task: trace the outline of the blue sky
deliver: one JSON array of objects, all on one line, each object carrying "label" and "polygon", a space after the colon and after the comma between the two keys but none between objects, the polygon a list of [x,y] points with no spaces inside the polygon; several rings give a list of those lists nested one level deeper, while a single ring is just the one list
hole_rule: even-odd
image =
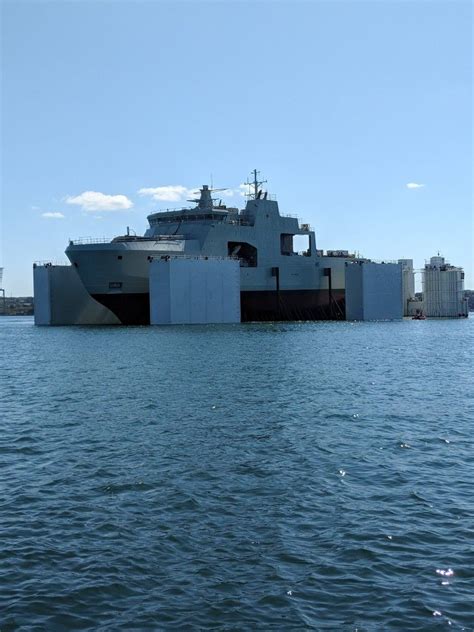
[{"label": "blue sky", "polygon": [[[282,213],[294,213],[314,227],[319,249],[349,249],[375,259],[414,258],[417,268],[439,250],[453,263],[466,268],[466,287],[473,287],[472,146],[472,4],[466,1],[278,2],[55,2],[2,0],[2,240],[0,257],[7,295],[32,294],[32,261],[48,259],[63,260],[68,237],[122,235],[127,225],[141,233],[146,229],[146,215],[154,209],[182,205],[188,190],[210,181],[236,192],[226,202],[243,205],[237,189],[255,166],[268,180],[268,189],[277,195]],[[424,186],[408,188],[409,182]]]}]

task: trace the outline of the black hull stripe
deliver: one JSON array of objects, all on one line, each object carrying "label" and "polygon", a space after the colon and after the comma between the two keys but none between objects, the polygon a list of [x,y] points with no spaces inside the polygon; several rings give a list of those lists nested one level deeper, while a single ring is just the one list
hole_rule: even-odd
[{"label": "black hull stripe", "polygon": [[345,320],[345,303],[343,290],[332,291],[332,301],[327,290],[284,290],[279,292],[273,291],[241,292],[241,318],[243,322],[256,321],[269,321],[278,320],[282,321],[305,320]]},{"label": "black hull stripe", "polygon": [[[283,290],[279,292],[269,291],[241,292],[241,322],[264,321],[325,320],[345,320],[345,305],[344,290],[333,290],[331,300],[327,290]],[[93,298],[111,310],[120,320],[123,325],[150,325],[150,306],[148,292],[139,294],[94,294]]]},{"label": "black hull stripe", "polygon": [[93,298],[109,309],[118,317],[122,324],[127,325],[150,325],[150,314],[149,293],[138,293],[128,294],[124,294],[92,294]]}]

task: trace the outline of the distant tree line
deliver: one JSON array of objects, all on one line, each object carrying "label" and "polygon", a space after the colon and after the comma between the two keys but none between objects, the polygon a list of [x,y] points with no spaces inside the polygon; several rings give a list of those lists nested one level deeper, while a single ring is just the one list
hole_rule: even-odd
[{"label": "distant tree line", "polygon": [[0,315],[20,316],[27,315],[33,315],[34,311],[34,301],[33,297],[4,297],[0,296]]}]

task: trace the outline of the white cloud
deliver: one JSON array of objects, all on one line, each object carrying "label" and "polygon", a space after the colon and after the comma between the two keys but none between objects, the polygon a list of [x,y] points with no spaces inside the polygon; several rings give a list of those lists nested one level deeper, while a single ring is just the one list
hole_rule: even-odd
[{"label": "white cloud", "polygon": [[[137,192],[141,196],[147,196],[156,201],[162,201],[175,202],[182,201],[199,197],[199,188],[189,188],[182,185],[166,185],[166,186],[142,188]],[[213,193],[213,197],[217,199],[222,198],[230,198],[240,194],[243,198],[248,191],[248,185],[244,184],[240,184],[238,188],[228,188],[221,190],[217,190]]]},{"label": "white cloud", "polygon": [[65,217],[61,212],[44,212],[46,213],[42,213],[42,217],[52,219],[61,219]]},{"label": "white cloud", "polygon": [[198,187],[194,187],[196,188],[187,189],[186,195],[186,199],[188,198],[192,199],[199,198],[200,196],[200,188]]},{"label": "white cloud", "polygon": [[126,210],[133,207],[133,203],[127,196],[119,194],[117,195],[111,195],[93,191],[86,191],[77,196],[70,196],[65,199],[66,203],[81,206],[86,211],[111,211]]},{"label": "white cloud", "polygon": [[218,197],[233,197],[237,192],[238,191],[229,188],[218,192]]},{"label": "white cloud", "polygon": [[157,201],[170,201],[174,202],[182,200],[190,196],[195,195],[195,189],[189,189],[181,185],[166,185],[166,186],[142,188],[138,191],[139,195],[144,196],[148,196]]},{"label": "white cloud", "polygon": [[245,197],[249,190],[249,186],[243,183],[239,185],[239,187],[234,189],[230,188],[218,192],[218,197],[231,197],[238,196]]},{"label": "white cloud", "polygon": [[422,188],[426,185],[420,183],[410,182],[411,183],[407,183],[406,186],[409,189],[417,189]]},{"label": "white cloud", "polygon": [[243,197],[244,197],[248,194],[250,189],[249,185],[245,183],[241,183],[236,191],[239,194]]}]

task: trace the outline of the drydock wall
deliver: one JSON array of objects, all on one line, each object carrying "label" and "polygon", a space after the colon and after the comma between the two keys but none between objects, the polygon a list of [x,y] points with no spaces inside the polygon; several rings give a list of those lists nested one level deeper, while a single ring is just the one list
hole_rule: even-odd
[{"label": "drydock wall", "polygon": [[75,270],[72,266],[58,266],[50,264],[35,265],[33,270],[34,292],[34,317],[36,325],[104,325],[121,324],[112,312],[92,298],[85,289]]},{"label": "drydock wall", "polygon": [[149,284],[150,290],[150,321],[151,325],[177,324],[240,323],[240,267],[238,261],[225,258],[182,258],[166,258],[153,260],[150,264]]},{"label": "drydock wall", "polygon": [[402,319],[403,315],[402,282],[402,268],[400,264],[379,264],[371,262],[346,263],[345,277],[346,291],[346,320],[356,320],[365,321]]}]

